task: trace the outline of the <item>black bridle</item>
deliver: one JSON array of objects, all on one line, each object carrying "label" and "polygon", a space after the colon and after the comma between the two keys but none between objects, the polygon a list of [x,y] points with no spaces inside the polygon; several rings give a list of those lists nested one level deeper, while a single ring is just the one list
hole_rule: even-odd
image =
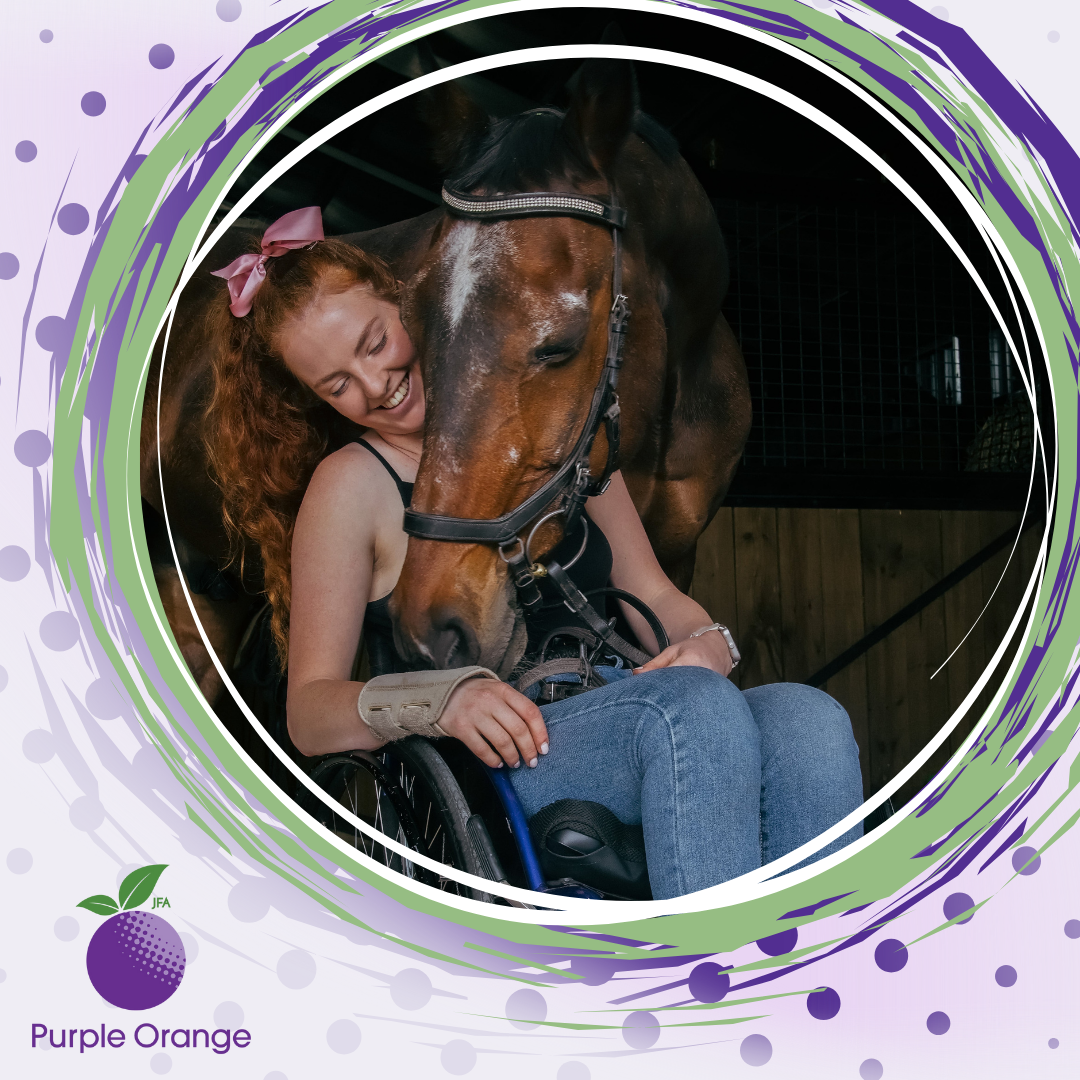
[{"label": "black bridle", "polygon": [[[449,212],[455,216],[483,221],[542,216],[569,216],[609,227],[612,238],[612,295],[605,360],[583,429],[570,453],[550,479],[518,505],[495,519],[475,519],[405,510],[404,531],[419,539],[496,545],[516,584],[520,601],[527,612],[536,608],[541,600],[536,578],[549,575],[567,603],[607,645],[639,665],[649,657],[618,636],[591,606],[558,563],[530,563],[527,543],[519,534],[557,499],[562,503],[531,530],[530,539],[543,520],[562,515],[565,535],[569,535],[581,516],[587,498],[604,493],[619,463],[620,413],[617,386],[630,308],[623,287],[621,231],[626,225],[626,214],[613,195],[610,202],[577,193],[535,192],[488,198],[469,195],[444,186],[441,199]],[[589,460],[601,423],[605,428],[608,446],[606,463],[599,477],[592,477]],[[661,649],[667,645],[660,627]]]}]

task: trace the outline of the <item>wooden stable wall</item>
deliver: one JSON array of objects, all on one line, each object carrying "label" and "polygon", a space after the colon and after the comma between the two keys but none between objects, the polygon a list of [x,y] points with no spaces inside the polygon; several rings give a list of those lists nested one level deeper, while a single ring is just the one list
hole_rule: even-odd
[{"label": "wooden stable wall", "polygon": [[[722,508],[700,541],[691,593],[715,618],[730,625],[744,658],[734,677],[742,689],[777,681],[803,681],[1018,522],[1019,513],[984,511],[873,510]],[[860,749],[865,789],[868,796],[899,772],[925,745],[962,702],[1006,634],[1036,560],[1042,531],[1033,527],[1024,533],[1010,565],[1008,547],[837,675],[822,687],[848,709]],[[990,697],[985,690],[976,706],[919,773],[892,800],[899,807],[924,786],[969,733]],[[932,676],[973,625],[1001,578],[1000,586],[972,633],[936,678]]]}]

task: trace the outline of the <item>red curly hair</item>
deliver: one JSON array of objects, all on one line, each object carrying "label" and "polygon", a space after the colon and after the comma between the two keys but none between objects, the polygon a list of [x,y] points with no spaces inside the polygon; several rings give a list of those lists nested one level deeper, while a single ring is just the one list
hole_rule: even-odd
[{"label": "red curly hair", "polygon": [[[303,314],[317,296],[344,292],[356,286],[368,287],[381,299],[398,302],[399,285],[387,264],[339,239],[329,239],[266,261],[266,277],[247,316],[235,318],[229,310],[229,295],[224,281],[207,317],[212,350],[213,389],[205,424],[205,447],[223,497],[224,522],[233,545],[235,562],[251,544],[258,546],[263,566],[264,591],[272,607],[271,627],[283,671],[288,658],[288,628],[291,593],[291,543],[297,513],[312,473],[332,442],[346,441],[340,435],[350,424],[287,370],[276,341],[285,325]],[[257,239],[251,250],[259,251]]]}]

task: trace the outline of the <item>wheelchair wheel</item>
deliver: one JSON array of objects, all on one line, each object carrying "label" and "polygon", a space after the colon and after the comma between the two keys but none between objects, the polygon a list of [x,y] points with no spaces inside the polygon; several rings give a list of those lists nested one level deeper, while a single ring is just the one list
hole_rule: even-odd
[{"label": "wheelchair wheel", "polygon": [[[483,877],[488,876],[487,867],[481,860],[469,832],[470,809],[446,762],[428,740],[414,735],[372,754],[364,751],[333,755],[320,762],[310,776],[334,799],[384,835],[443,864]],[[309,808],[326,826],[367,855],[399,873],[439,889],[483,901],[493,901],[488,893],[472,889],[395,854],[312,798]]]}]

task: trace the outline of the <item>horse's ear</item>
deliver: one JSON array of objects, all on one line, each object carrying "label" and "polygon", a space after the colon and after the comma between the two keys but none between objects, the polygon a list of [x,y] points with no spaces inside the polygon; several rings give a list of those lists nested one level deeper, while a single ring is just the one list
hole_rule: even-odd
[{"label": "horse's ear", "polygon": [[[564,123],[566,133],[599,172],[606,173],[632,129],[638,106],[638,95],[633,63],[627,60],[597,58],[586,61],[571,80],[572,99]],[[604,32],[603,44],[625,44],[625,39],[616,23],[610,23]]]},{"label": "horse's ear", "polygon": [[[433,156],[440,169],[448,173],[452,172],[470,156],[470,151],[487,132],[491,124],[491,118],[455,80],[428,89],[417,95],[417,106],[420,117],[431,133]],[[437,59],[426,42],[420,41],[416,56],[422,74],[438,70],[440,66]]]}]

